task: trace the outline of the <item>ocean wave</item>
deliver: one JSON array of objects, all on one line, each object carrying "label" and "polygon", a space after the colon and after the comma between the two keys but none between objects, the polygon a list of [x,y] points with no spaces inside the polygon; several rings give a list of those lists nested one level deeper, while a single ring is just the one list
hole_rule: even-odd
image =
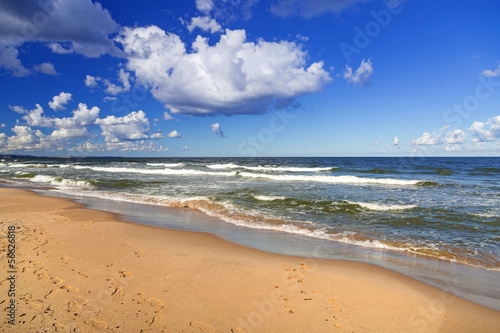
[{"label": "ocean wave", "polygon": [[168,168],[175,167],[181,167],[186,165],[183,163],[146,163],[146,165],[156,167],[164,167]]},{"label": "ocean wave", "polygon": [[226,164],[219,164],[207,165],[208,168],[213,169],[242,169],[254,171],[275,172],[313,172],[330,171],[336,167],[290,167],[268,166],[247,166],[239,165],[232,163],[228,163]]},{"label": "ocean wave", "polygon": [[94,189],[95,185],[90,181],[84,180],[70,179],[59,177],[50,176],[44,175],[37,175],[28,179],[30,182],[41,183],[46,183],[51,185],[55,185],[59,187],[64,187],[84,189]]},{"label": "ocean wave", "polygon": [[419,180],[404,180],[388,178],[365,178],[353,176],[327,176],[305,175],[276,175],[260,174],[241,172],[238,174],[243,177],[254,178],[262,178],[279,181],[307,181],[312,182],[333,183],[340,184],[344,183],[351,184],[366,184],[389,185],[407,186],[412,185],[418,185],[423,182]]},{"label": "ocean wave", "polygon": [[169,168],[161,169],[142,169],[134,168],[112,167],[103,167],[81,166],[75,166],[76,169],[89,169],[94,171],[114,173],[136,173],[141,174],[164,175],[200,175],[223,176],[234,176],[238,173],[234,172],[210,172],[197,170],[187,169],[167,169]]},{"label": "ocean wave", "polygon": [[382,204],[363,202],[357,202],[347,201],[349,204],[356,205],[368,210],[379,211],[390,211],[407,210],[412,209],[418,207],[415,205],[400,205],[396,204],[390,205],[386,204]]},{"label": "ocean wave", "polygon": [[275,196],[257,195],[253,195],[254,198],[258,200],[265,201],[283,200],[284,200],[287,198],[283,196]]}]

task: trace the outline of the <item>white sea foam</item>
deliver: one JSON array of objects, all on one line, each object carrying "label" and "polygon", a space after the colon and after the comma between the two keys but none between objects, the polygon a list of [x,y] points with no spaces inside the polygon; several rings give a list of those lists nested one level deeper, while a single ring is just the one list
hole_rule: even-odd
[{"label": "white sea foam", "polygon": [[418,207],[415,205],[388,205],[373,203],[361,202],[357,202],[347,201],[348,203],[358,205],[365,209],[377,211],[388,211],[401,210],[405,210],[412,209]]},{"label": "white sea foam", "polygon": [[143,169],[133,168],[111,167],[102,167],[80,166],[75,166],[76,169],[89,169],[94,171],[114,173],[137,173],[142,174],[165,175],[201,175],[224,176],[235,176],[237,172],[210,172],[197,170],[187,169],[167,169],[169,168],[161,169]]},{"label": "white sea foam", "polygon": [[467,215],[479,217],[488,218],[496,218],[500,217],[500,214],[481,213],[467,213]]},{"label": "white sea foam", "polygon": [[284,200],[287,198],[283,196],[275,196],[257,195],[253,195],[254,198],[258,200],[265,201],[283,200]]},{"label": "white sea foam", "polygon": [[185,165],[184,163],[147,163],[145,164],[149,166],[160,167],[164,167],[168,168],[175,167],[181,167]]},{"label": "white sea foam", "polygon": [[91,189],[96,187],[89,182],[84,180],[65,179],[67,178],[56,177],[44,175],[36,175],[35,177],[28,179],[32,182],[41,183],[45,183],[61,187],[65,187],[73,188],[75,187],[81,189]]},{"label": "white sea foam", "polygon": [[243,169],[255,171],[272,172],[315,172],[328,171],[332,169],[332,167],[290,167],[268,166],[245,166],[239,165],[232,163],[226,164],[219,164],[207,165],[208,168],[215,169]]},{"label": "white sea foam", "polygon": [[22,168],[30,166],[30,164],[14,163],[10,163],[6,165],[9,167],[18,168]]},{"label": "white sea foam", "polygon": [[415,185],[421,181],[418,180],[405,180],[386,178],[364,178],[353,176],[327,176],[305,175],[280,175],[258,174],[242,172],[238,175],[251,178],[262,178],[279,181],[307,181],[311,182],[334,183],[363,184],[397,185],[402,186]]}]

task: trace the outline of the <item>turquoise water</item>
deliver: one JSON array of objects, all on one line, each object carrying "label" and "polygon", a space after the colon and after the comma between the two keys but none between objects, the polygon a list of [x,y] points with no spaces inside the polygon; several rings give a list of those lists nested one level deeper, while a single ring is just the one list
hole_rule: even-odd
[{"label": "turquoise water", "polygon": [[500,158],[68,158],[4,158],[0,163],[0,175],[4,180],[18,184],[52,185],[57,192],[82,197],[111,199],[120,202],[194,208],[232,224],[248,228],[268,230],[339,243],[354,245],[367,249],[391,251],[416,254],[500,272]]}]

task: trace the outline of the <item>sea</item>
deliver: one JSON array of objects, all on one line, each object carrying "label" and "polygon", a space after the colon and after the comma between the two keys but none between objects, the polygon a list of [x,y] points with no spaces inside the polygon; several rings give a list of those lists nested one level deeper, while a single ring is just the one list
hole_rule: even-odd
[{"label": "sea", "polygon": [[[0,162],[0,180],[9,185],[34,188],[45,194],[74,198],[94,208],[116,212],[135,222],[170,228],[210,232],[240,244],[279,253],[324,258],[366,261],[395,270],[444,289],[454,287],[454,293],[500,311],[500,157],[323,157],[277,158],[137,158],[89,157],[85,158],[13,157],[4,156]],[[211,222],[197,223],[192,217],[176,219],[166,213],[169,208],[192,209],[214,218]]]}]

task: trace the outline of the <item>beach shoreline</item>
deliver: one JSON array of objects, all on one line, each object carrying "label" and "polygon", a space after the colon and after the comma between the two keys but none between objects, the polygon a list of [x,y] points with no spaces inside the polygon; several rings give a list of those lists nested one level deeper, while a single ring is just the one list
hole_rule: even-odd
[{"label": "beach shoreline", "polygon": [[[0,288],[3,310],[2,326],[3,330],[96,331],[126,331],[179,332],[257,332],[276,331],[356,332],[368,329],[389,332],[495,331],[500,329],[500,312],[483,307],[395,272],[368,263],[294,257],[269,253],[234,244],[207,233],[174,230],[142,225],[125,221],[115,214],[91,210],[68,199],[47,197],[25,190],[1,188],[0,193],[2,235],[15,228],[15,297],[8,297],[12,285],[3,279]],[[8,324],[9,302],[15,300],[15,326]],[[7,254],[9,237],[2,237],[2,252]],[[0,266],[6,275],[9,270],[6,255]]]}]

